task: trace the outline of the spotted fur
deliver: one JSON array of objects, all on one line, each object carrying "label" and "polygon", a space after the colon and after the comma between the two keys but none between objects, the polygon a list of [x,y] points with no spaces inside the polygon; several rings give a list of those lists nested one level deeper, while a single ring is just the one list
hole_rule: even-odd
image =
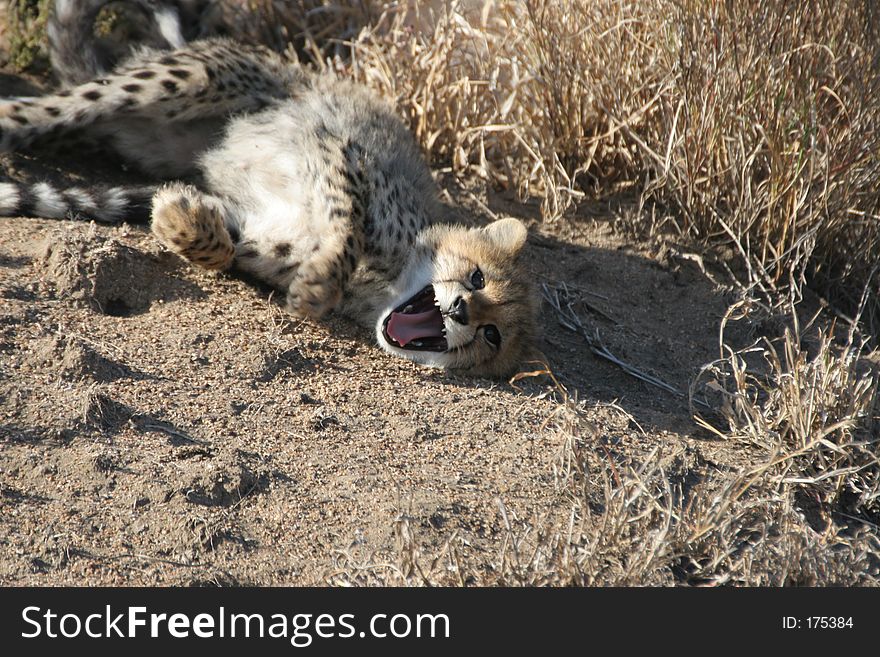
[{"label": "spotted fur", "polygon": [[[223,40],[207,40],[172,51],[144,50],[108,74],[49,96],[8,102],[0,107],[0,147],[9,150],[30,144],[40,137],[75,128],[96,136],[119,156],[147,172],[170,180],[152,197],[152,232],[167,248],[196,265],[217,270],[236,266],[284,292],[288,309],[298,317],[318,319],[335,310],[375,329],[377,342],[388,352],[423,364],[494,376],[514,371],[528,347],[535,316],[535,297],[520,261],[527,229],[512,218],[479,229],[445,224],[432,175],[410,133],[388,105],[361,86],[287,64],[273,53]],[[86,190],[58,190],[41,183],[28,187],[29,201],[15,185],[0,186],[0,214],[83,215],[114,222],[134,208],[134,195],[114,200]]]}]

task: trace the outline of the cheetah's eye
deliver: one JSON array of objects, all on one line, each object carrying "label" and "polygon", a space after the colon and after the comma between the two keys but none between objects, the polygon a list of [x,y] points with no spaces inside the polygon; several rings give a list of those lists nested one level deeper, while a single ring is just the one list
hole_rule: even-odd
[{"label": "cheetah's eye", "polygon": [[488,325],[483,327],[484,337],[490,344],[496,348],[500,347],[501,339],[501,335],[497,328],[493,325]]},{"label": "cheetah's eye", "polygon": [[485,284],[484,277],[480,269],[476,268],[474,272],[472,273],[470,281],[474,289],[477,290],[484,288]]}]

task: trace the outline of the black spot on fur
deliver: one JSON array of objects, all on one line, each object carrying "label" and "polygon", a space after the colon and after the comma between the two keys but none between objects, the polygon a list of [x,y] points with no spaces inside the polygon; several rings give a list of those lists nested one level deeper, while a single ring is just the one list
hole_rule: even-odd
[{"label": "black spot on fur", "polygon": [[27,125],[29,124],[29,120],[25,117],[18,115],[12,115],[10,118],[17,123],[21,125]]},{"label": "black spot on fur", "polygon": [[128,97],[123,100],[120,105],[120,109],[124,110],[129,109],[137,104],[137,102],[134,98]]},{"label": "black spot on fur", "polygon": [[141,91],[142,87],[140,84],[134,83],[123,85],[122,89],[129,93],[135,93]]},{"label": "black spot on fur", "polygon": [[273,250],[275,255],[280,258],[286,257],[290,254],[291,250],[291,245],[288,243],[279,243],[275,245]]},{"label": "black spot on fur", "polygon": [[133,73],[133,77],[140,79],[150,79],[156,76],[156,72],[151,70],[143,70]]},{"label": "black spot on fur", "polygon": [[95,101],[101,98],[102,94],[96,90],[90,90],[83,93],[82,96],[84,98],[91,101]]},{"label": "black spot on fur", "polygon": [[240,240],[241,236],[239,230],[234,227],[229,227],[228,232],[232,241],[236,243]]},{"label": "black spot on fur", "polygon": [[56,95],[60,97],[67,97],[71,95],[71,91],[69,90],[63,90],[59,92]]},{"label": "black spot on fur", "polygon": [[168,55],[160,59],[160,63],[164,65],[171,66],[176,65],[180,62],[172,56]]},{"label": "black spot on fur", "polygon": [[46,113],[53,117],[56,117],[60,115],[60,111],[57,107],[51,106],[45,106],[44,109]]},{"label": "black spot on fur", "polygon": [[183,80],[187,80],[190,76],[190,72],[186,70],[182,69],[169,69],[168,73],[174,77]]},{"label": "black spot on fur", "polygon": [[172,80],[163,80],[161,83],[166,90],[171,93],[176,93],[178,90],[178,86],[176,82]]}]

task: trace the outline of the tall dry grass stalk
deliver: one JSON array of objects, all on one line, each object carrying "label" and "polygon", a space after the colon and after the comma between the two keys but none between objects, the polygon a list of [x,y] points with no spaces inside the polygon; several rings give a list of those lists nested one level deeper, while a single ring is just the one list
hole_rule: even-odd
[{"label": "tall dry grass stalk", "polygon": [[[502,503],[498,505],[507,534],[493,573],[470,577],[476,584],[551,585],[863,585],[880,583],[880,542],[876,537],[880,443],[876,435],[878,403],[876,377],[853,377],[851,360],[863,355],[857,346],[837,353],[821,338],[812,357],[801,352],[790,332],[783,341],[781,361],[768,352],[771,377],[750,373],[736,380],[729,394],[746,396],[748,401],[729,404],[726,413],[730,433],[719,431],[726,441],[733,435],[759,454],[740,465],[711,466],[690,448],[654,446],[648,454],[619,451],[590,420],[591,405],[571,397],[561,384],[556,383],[560,403],[548,429],[558,434],[559,449],[554,470],[559,497],[551,509],[530,517],[510,521]],[[764,392],[763,406],[752,401],[756,385]]]}]

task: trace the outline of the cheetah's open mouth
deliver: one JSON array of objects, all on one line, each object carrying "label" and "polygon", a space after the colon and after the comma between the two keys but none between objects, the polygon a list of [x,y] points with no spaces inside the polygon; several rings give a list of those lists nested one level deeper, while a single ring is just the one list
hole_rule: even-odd
[{"label": "cheetah's open mouth", "polygon": [[392,311],[385,319],[383,325],[383,336],[389,344],[409,350],[444,352],[448,347],[444,321],[434,294],[433,286],[429,285]]}]

